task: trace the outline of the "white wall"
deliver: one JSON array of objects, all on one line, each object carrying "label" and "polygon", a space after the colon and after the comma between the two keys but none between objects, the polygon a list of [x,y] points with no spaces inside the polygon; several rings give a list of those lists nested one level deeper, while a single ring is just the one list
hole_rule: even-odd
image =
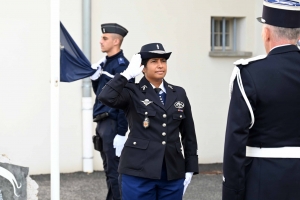
[{"label": "white wall", "polygon": [[[1,96],[0,101],[0,118],[1,122],[0,135],[0,153],[5,154],[11,159],[12,163],[29,167],[30,169],[30,174],[37,174],[50,173],[50,89],[49,85],[50,75],[50,11],[50,1],[46,0],[36,1],[33,0],[29,1],[18,1],[18,4],[12,1],[5,1],[0,8],[0,24],[1,26],[0,37],[1,72],[0,87]],[[77,81],[72,83],[60,83],[60,166],[61,172],[70,172],[82,170],[82,142],[81,119],[81,81]],[[82,40],[82,20],[81,16],[82,12],[82,1],[60,0],[60,17],[62,22],[79,46],[81,46]]]},{"label": "white wall", "polygon": [[[218,1],[188,0],[183,1],[175,0],[154,0],[150,1],[130,0],[123,1],[115,0],[92,0],[92,63],[104,56],[99,47],[99,39],[101,35],[100,23],[116,22],[127,28],[129,32],[124,41],[123,46],[125,56],[130,60],[131,56],[139,51],[142,45],[152,42],[161,42],[167,51],[173,52],[168,63],[169,70],[166,80],[172,84],[179,85],[185,88],[192,106],[198,140],[199,152],[199,163],[206,163],[222,162],[224,137],[229,99],[228,88],[229,78],[233,67],[232,62],[239,58],[215,58],[207,56],[210,50],[210,22],[211,16],[224,16],[245,17],[241,20],[240,43],[241,50],[253,52],[253,56],[264,53],[260,38],[261,26],[255,19],[261,15],[262,5],[262,0],[251,1],[241,0],[222,0]],[[1,0],[0,13],[0,57],[1,61],[0,74],[0,90],[1,94],[0,103],[0,153],[4,153],[16,164],[29,167],[32,174],[50,173],[50,89],[49,85],[50,73],[50,0],[31,0],[14,2]],[[81,94],[81,80],[71,83],[60,83],[60,166],[61,172],[82,171]],[[82,0],[61,0],[60,15],[61,20],[78,45],[82,48]],[[94,151],[94,170],[103,170],[99,152]]]},{"label": "white wall", "polygon": [[19,2],[1,0],[0,13],[0,45],[0,57],[1,63],[0,72],[1,76],[0,81],[0,91],[1,95],[0,102],[0,153],[5,154],[10,158],[12,163],[23,166],[29,167],[30,173],[49,173],[50,167],[50,89],[49,85],[50,75],[50,52],[49,48],[50,34],[50,14],[49,10],[50,4],[48,0],[34,1],[36,0],[18,1]]},{"label": "white wall", "polygon": [[[262,24],[257,22],[257,20],[256,19],[255,27],[255,31],[253,37],[254,49],[255,55],[261,55],[266,54],[262,39],[261,35],[262,29]],[[263,8],[262,4],[260,0],[256,0],[255,3],[255,17],[260,17],[262,16],[262,12]]]}]

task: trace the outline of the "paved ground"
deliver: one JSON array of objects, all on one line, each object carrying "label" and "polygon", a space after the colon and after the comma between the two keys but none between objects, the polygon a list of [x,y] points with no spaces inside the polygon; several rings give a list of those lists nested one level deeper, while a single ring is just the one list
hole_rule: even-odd
[{"label": "paved ground", "polygon": [[[61,174],[61,186],[60,192],[61,200],[105,200],[106,190],[105,175],[103,171],[96,171],[96,172],[89,174],[81,172],[71,173],[65,174]],[[199,165],[200,174],[192,177],[192,181],[188,188],[184,197],[184,200],[221,200],[222,177],[221,172],[222,168],[222,164],[209,164],[205,165]],[[32,179],[38,183],[39,187],[39,195],[38,193],[39,200],[50,200],[50,174],[46,175],[31,175]]]}]

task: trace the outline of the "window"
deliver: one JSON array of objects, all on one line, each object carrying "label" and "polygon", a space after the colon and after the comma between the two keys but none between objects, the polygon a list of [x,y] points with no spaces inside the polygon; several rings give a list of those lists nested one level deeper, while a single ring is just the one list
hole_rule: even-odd
[{"label": "window", "polygon": [[224,51],[228,50],[232,51],[236,51],[236,24],[237,19],[235,18],[222,18],[212,17],[211,22],[211,51],[220,50]]},{"label": "window", "polygon": [[208,54],[213,57],[220,57],[220,56],[224,57],[228,56],[241,57],[248,57],[252,56],[252,52],[247,52],[239,51],[237,50],[243,46],[244,45],[240,43],[243,42],[241,37],[244,37],[242,33],[241,34],[241,29],[238,29],[241,24],[244,25],[244,18],[239,17],[211,17],[211,52]]}]

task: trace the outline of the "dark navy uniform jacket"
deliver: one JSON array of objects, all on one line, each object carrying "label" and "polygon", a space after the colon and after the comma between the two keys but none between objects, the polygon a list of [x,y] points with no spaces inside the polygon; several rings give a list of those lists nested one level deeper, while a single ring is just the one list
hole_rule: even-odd
[{"label": "dark navy uniform jacket", "polygon": [[100,93],[107,82],[113,78],[117,73],[121,73],[122,72],[128,67],[129,63],[129,61],[124,57],[123,53],[122,49],[120,52],[115,55],[110,57],[106,57],[106,62],[102,70],[108,73],[103,73],[100,77],[100,78],[92,82],[93,89],[96,95],[96,99],[95,102],[93,109],[93,115],[94,119],[97,115],[107,112],[109,113],[109,117],[113,119],[117,120],[117,134],[121,135],[125,135],[128,129],[128,125],[124,112],[121,110],[113,108],[111,108],[101,103],[97,98],[97,97]]},{"label": "dark navy uniform jacket", "polygon": [[235,79],[229,110],[226,133],[223,170],[224,170],[223,187],[223,200],[300,200],[300,159],[296,158],[261,158],[245,157],[246,146],[266,148],[287,147],[300,147],[300,51],[295,45],[289,45],[276,48],[270,51],[265,59],[255,61],[244,66],[239,64],[243,85],[254,112],[255,120],[253,127],[249,129],[251,118],[248,109]]},{"label": "dark navy uniform jacket", "polygon": [[[163,162],[165,159],[168,180],[184,178],[186,172],[191,172],[198,173],[197,140],[189,101],[183,88],[171,85],[164,81],[164,86],[166,89],[166,101],[165,105],[162,104],[157,94],[147,79],[144,76],[138,84],[128,83],[127,79],[121,75],[116,75],[103,89],[98,98],[105,104],[112,107],[124,110],[129,124],[130,133],[124,147],[120,158],[119,169],[119,173],[135,176],[153,179],[160,179]],[[148,128],[144,128],[143,123],[146,116],[150,119],[150,124]],[[184,158],[183,155],[179,135],[181,135],[182,143],[184,150]],[[178,108],[178,104],[183,106],[183,108]]]}]

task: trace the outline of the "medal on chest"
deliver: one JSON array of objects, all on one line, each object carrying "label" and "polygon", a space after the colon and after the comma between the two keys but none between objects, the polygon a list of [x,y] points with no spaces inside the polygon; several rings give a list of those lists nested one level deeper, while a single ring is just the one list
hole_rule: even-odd
[{"label": "medal on chest", "polygon": [[145,118],[143,122],[143,126],[145,129],[149,127],[150,123],[150,120],[147,115],[149,113],[145,112]]}]

